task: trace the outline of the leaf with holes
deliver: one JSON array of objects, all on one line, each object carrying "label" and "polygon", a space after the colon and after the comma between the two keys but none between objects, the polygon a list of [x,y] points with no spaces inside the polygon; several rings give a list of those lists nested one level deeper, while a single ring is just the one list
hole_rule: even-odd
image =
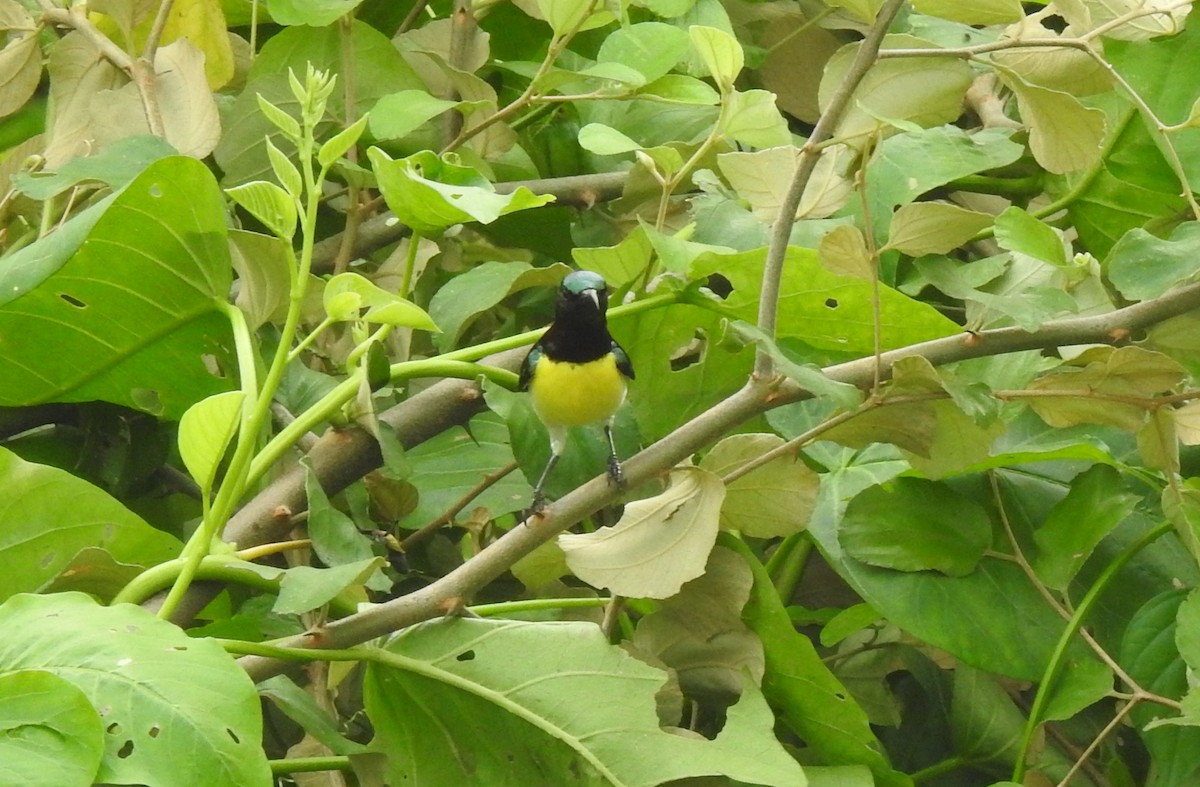
[{"label": "leaf with holes", "polygon": [[50,672],[38,670],[26,670],[0,674],[0,783],[33,787],[85,787],[94,783],[104,749],[104,729],[99,715],[83,693],[69,682]]},{"label": "leaf with holes", "polygon": [[0,600],[20,592],[38,591],[65,570],[83,549],[102,548],[120,563],[148,566],[176,557],[180,543],[173,537],[151,527],[102,490],[60,469],[25,461],[7,449],[0,448],[0,486],[4,491],[4,500],[0,508],[0,564],[5,568],[0,574]]},{"label": "leaf with holes", "polygon": [[176,156],[157,160],[109,202],[78,217],[58,231],[8,257],[0,280],[0,406],[23,406],[48,402],[105,400],[176,419],[194,402],[231,386],[209,367],[229,357],[230,329],[219,308],[228,296],[232,275],[227,241],[224,200],[209,170],[198,160]]},{"label": "leaf with holes", "polygon": [[[133,605],[100,606],[83,593],[66,593],[49,596],[17,595],[0,605],[0,628],[7,633],[0,643],[0,677],[22,670],[43,670],[75,685],[99,713],[105,730],[104,753],[95,782],[122,784],[170,784],[176,787],[251,787],[271,784],[270,770],[261,747],[261,716],[256,692],[250,679],[214,641],[190,638],[174,625],[158,620],[149,612]],[[187,768],[180,768],[179,752],[187,752]]]},{"label": "leaf with holes", "polygon": [[[376,734],[374,744],[388,752],[391,783],[466,784],[510,784],[514,774],[540,774],[540,783],[649,786],[693,776],[723,774],[739,782],[797,787],[808,783],[800,767],[773,736],[773,717],[757,687],[747,680],[720,733],[712,740],[669,732],[661,725],[679,726],[680,718],[659,721],[654,697],[668,679],[667,673],[636,660],[620,648],[609,644],[597,626],[582,622],[538,623],[457,618],[426,622],[400,632],[367,670],[363,686],[367,711]],[[506,731],[501,746],[495,735],[497,729]]]}]

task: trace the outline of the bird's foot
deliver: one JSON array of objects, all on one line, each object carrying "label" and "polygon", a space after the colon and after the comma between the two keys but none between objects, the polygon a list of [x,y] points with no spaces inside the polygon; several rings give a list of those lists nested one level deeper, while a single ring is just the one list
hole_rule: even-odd
[{"label": "bird's foot", "polygon": [[529,508],[523,512],[522,519],[527,526],[532,518],[542,518],[546,503],[544,493],[540,490],[535,490]]},{"label": "bird's foot", "polygon": [[612,455],[608,460],[607,474],[611,483],[620,488],[624,488],[624,478],[620,463],[616,456]]}]

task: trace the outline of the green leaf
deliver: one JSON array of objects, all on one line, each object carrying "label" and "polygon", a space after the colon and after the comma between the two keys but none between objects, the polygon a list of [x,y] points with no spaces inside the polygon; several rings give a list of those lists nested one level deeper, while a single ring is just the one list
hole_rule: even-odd
[{"label": "green leaf", "polygon": [[892,219],[887,245],[909,256],[947,253],[963,245],[982,229],[991,225],[993,219],[990,215],[965,209],[949,203],[933,202],[917,202],[901,206],[895,213]]},{"label": "green leaf", "polygon": [[960,578],[972,572],[992,542],[991,523],[986,511],[972,499],[957,493],[943,484],[916,478],[898,478],[888,484],[868,488],[850,501],[839,529],[840,543],[848,555],[865,563],[906,572],[932,570]]},{"label": "green leaf", "polygon": [[99,715],[84,693],[70,682],[49,671],[19,670],[0,674],[0,783],[30,787],[90,787],[95,781],[104,751],[104,727]]},{"label": "green leaf", "polygon": [[34,592],[47,584],[69,566],[80,551],[90,547],[101,547],[120,562],[147,567],[178,556],[180,545],[175,538],[151,527],[104,491],[58,468],[26,462],[7,449],[0,447],[0,488],[5,489],[5,503],[0,509],[0,561],[6,568],[0,575],[0,600],[20,592]]},{"label": "green leaf", "polygon": [[367,122],[371,115],[365,115],[323,143],[319,149],[317,156],[319,164],[323,167],[329,167],[340,158],[356,144],[367,126]]},{"label": "green leaf", "polygon": [[727,96],[727,117],[721,129],[725,135],[745,145],[758,148],[769,148],[791,144],[791,135],[787,122],[776,105],[776,98],[774,94],[764,90],[744,91],[734,91]]},{"label": "green leaf", "polygon": [[341,722],[319,706],[311,693],[300,687],[285,675],[279,675],[258,683],[259,695],[272,702],[291,719],[301,725],[305,731],[335,754],[343,756],[358,754],[368,750],[366,746],[347,739],[339,728]]},{"label": "green leaf", "polygon": [[[764,567],[744,545],[739,550],[755,576],[750,597],[743,610],[743,619],[763,642],[765,662],[763,693],[778,711],[782,719],[824,762],[854,763],[868,766],[881,787],[911,787],[911,779],[891,769],[865,713],[818,654],[810,639],[797,631]],[[741,543],[729,536],[723,536],[722,544],[736,546]]]},{"label": "green leaf", "polygon": [[269,321],[283,322],[290,299],[291,278],[290,273],[295,261],[290,242],[274,236],[240,230],[230,230],[229,236],[232,264],[238,275],[238,289],[235,304],[245,314],[249,330],[254,331]]},{"label": "green leaf", "polygon": [[333,276],[325,285],[323,293],[323,305],[328,316],[335,321],[351,321],[360,319],[370,322],[437,332],[438,328],[426,312],[411,302],[399,296],[388,292],[358,273],[346,272]]},{"label": "green leaf", "polygon": [[[493,413],[482,413],[472,418],[467,427],[450,429],[408,450],[405,454],[413,469],[413,476],[421,479],[420,494],[416,508],[402,519],[398,525],[405,528],[419,528],[440,516],[478,487],[488,475],[513,461],[513,450],[509,444],[509,427]],[[527,505],[531,488],[518,473],[512,473],[490,485],[485,491],[472,499],[472,508],[483,510],[492,518],[524,509]],[[536,435],[538,445],[548,452],[548,442],[544,436]],[[573,444],[569,443],[567,455],[560,464],[560,468],[571,460]]]},{"label": "green leaf", "polygon": [[[752,537],[766,538],[789,535],[799,531],[806,525],[819,488],[819,477],[790,452],[761,465],[726,484],[726,494],[721,506],[720,524],[723,529],[737,531]],[[749,462],[780,446],[785,442],[781,437],[771,434],[739,434],[725,438],[712,447],[699,466],[719,477],[737,470]]]},{"label": "green leaf", "polygon": [[[928,127],[951,123],[961,115],[963,98],[972,80],[972,71],[967,63],[955,59],[934,57],[884,59],[875,62],[856,88],[849,108],[838,127],[837,135],[847,137],[870,133],[886,123],[911,124]],[[819,90],[819,102],[822,110],[827,106],[834,91],[841,83],[860,44],[854,43],[840,48],[826,64]],[[892,34],[885,38],[883,48],[932,48],[934,44],[913,36]]]},{"label": "green leaf", "polygon": [[1025,16],[1019,0],[914,0],[913,5],[916,12],[971,25],[983,25],[1006,24],[1021,21]]},{"label": "green leaf", "polygon": [[192,477],[206,494],[211,489],[219,466],[229,444],[239,428],[245,395],[242,391],[229,391],[209,397],[196,403],[186,411],[180,420],[178,434],[180,456]]},{"label": "green leaf", "polygon": [[741,45],[731,34],[718,28],[701,25],[691,25],[688,30],[692,45],[699,54],[707,69],[723,95],[729,94],[733,89],[734,83],[744,66],[744,56]]},{"label": "green leaf", "polygon": [[383,557],[374,557],[325,569],[300,565],[287,569],[283,575],[279,592],[272,610],[279,614],[298,614],[319,608],[350,587],[360,586],[369,581],[374,574],[387,564]]},{"label": "green leaf", "polygon": [[584,149],[597,155],[617,155],[631,152],[642,149],[642,145],[614,128],[598,123],[590,123],[580,129],[578,137],[579,143]]},{"label": "green leaf", "polygon": [[[788,143],[780,146],[752,152],[735,152],[719,154],[717,158],[718,168],[741,199],[748,202],[755,217],[768,224],[774,221],[786,196],[795,171],[798,149]],[[796,218],[822,218],[830,216],[843,207],[853,192],[853,185],[846,172],[850,151],[845,146],[837,145],[824,151],[816,165],[796,210]]]},{"label": "green leaf", "polygon": [[[778,314],[777,336],[797,338],[817,348],[843,353],[869,354],[874,351],[874,337],[871,283],[830,273],[819,264],[815,251],[789,246],[784,265]],[[879,291],[883,350],[891,349],[960,332],[961,328],[926,304],[920,303],[886,286],[881,286]],[[731,283],[732,290],[722,303],[728,312],[750,323],[756,323],[765,249],[731,255],[703,254],[693,267],[692,275],[696,277],[719,273]]]},{"label": "green leaf", "polygon": [[1134,510],[1140,497],[1123,490],[1119,473],[1109,465],[1095,465],[1077,476],[1072,482],[1070,492],[1053,507],[1043,523],[1033,534],[1038,552],[1033,564],[1035,571],[1045,584],[1055,590],[1064,591],[1102,538]]},{"label": "green leaf", "polygon": [[647,84],[667,75],[689,49],[689,35],[676,26],[658,22],[643,22],[615,29],[601,44],[597,57],[598,63],[618,63],[633,69],[640,73]]},{"label": "green leaf", "polygon": [[226,361],[230,330],[219,308],[228,296],[232,276],[226,234],[225,202],[207,166],[192,158],[175,156],[158,160],[101,209],[66,224],[67,228],[9,256],[0,275],[0,366],[0,406],[23,406],[47,402],[102,400],[153,411],[167,418],[178,418],[193,402],[231,386],[206,366],[206,354]]},{"label": "green leaf", "polygon": [[821,239],[818,249],[818,259],[823,268],[834,274],[869,280],[875,275],[874,259],[868,250],[862,232],[855,225],[843,224],[836,226]]},{"label": "green leaf", "polygon": [[664,102],[699,105],[715,105],[720,99],[719,93],[706,83],[693,77],[679,74],[667,74],[640,88],[638,94],[645,97],[651,97]]},{"label": "green leaf", "polygon": [[331,24],[352,11],[361,4],[364,0],[268,0],[267,8],[273,21],[281,25],[308,25],[314,27],[323,27]]},{"label": "green leaf", "polygon": [[[488,261],[471,269],[449,281],[436,292],[430,301],[429,307],[431,318],[444,329],[434,340],[442,352],[453,348],[463,332],[477,316],[485,313],[511,294],[531,288],[556,286],[570,269],[560,263],[536,269],[524,261]],[[607,279],[612,287],[614,281]]]},{"label": "green leaf", "polygon": [[268,121],[292,140],[299,140],[301,133],[299,122],[292,116],[270,101],[263,97],[261,93],[256,93],[255,96],[259,109]]},{"label": "green leaf", "polygon": [[954,752],[975,762],[988,762],[1008,768],[1016,763],[1026,722],[1025,716],[1007,692],[993,677],[964,665],[957,665],[954,671],[950,721],[954,742]]},{"label": "green leaf", "polygon": [[1106,261],[1107,274],[1110,280],[1127,299],[1144,300],[1157,297],[1176,285],[1189,281],[1200,271],[1200,222],[1191,221],[1177,225],[1168,239],[1162,239],[1141,228],[1133,228],[1118,240]]},{"label": "green leaf", "polygon": [[1058,174],[1087,169],[1099,161],[1106,128],[1105,114],[1102,110],[1085,106],[1071,94],[1031,84],[1014,72],[997,64],[996,69],[1003,81],[1015,94],[1021,118],[1029,128],[1029,144],[1031,152],[1040,165],[1050,172]]},{"label": "green leaf", "polygon": [[[375,744],[389,751],[389,778],[396,783],[413,779],[417,771],[435,784],[504,784],[515,774],[543,773],[550,784],[579,781],[647,787],[691,776],[722,774],[741,782],[785,787],[803,787],[807,782],[798,764],[772,736],[773,717],[757,688],[747,681],[739,701],[730,708],[725,726],[713,741],[664,731],[655,710],[655,694],[668,678],[665,672],[638,661],[608,642],[595,624],[566,622],[552,624],[446,618],[409,627],[389,641],[387,661],[370,663],[363,683],[367,712],[376,733]],[[507,730],[502,751],[493,746],[495,729]],[[642,756],[646,746],[653,747],[655,757]]]},{"label": "green leaf", "polygon": [[[94,781],[103,783],[264,787],[271,784],[270,769],[261,746],[262,718],[253,684],[242,669],[213,641],[191,638],[175,626],[157,619],[152,613],[130,604],[104,608],[80,592],[47,596],[17,595],[0,605],[0,626],[8,633],[0,642],[0,675],[25,670],[44,670],[74,684],[103,715],[105,752]],[[186,750],[189,767],[181,769],[178,755]]]},{"label": "green leaf", "polygon": [[[305,489],[309,507],[308,529],[314,552],[326,566],[332,568],[349,564],[364,564],[375,558],[372,540],[358,530],[351,518],[333,506],[305,458],[300,462],[306,466]],[[366,584],[372,589],[379,590],[390,588],[390,582],[377,572]]]},{"label": "green leaf", "polygon": [[1010,206],[995,218],[995,234],[996,240],[1002,248],[1027,255],[1059,267],[1068,265],[1063,240],[1052,228],[1016,206]]},{"label": "green leaf", "polygon": [[259,221],[272,233],[277,237],[284,240],[291,240],[295,232],[297,220],[296,200],[286,191],[276,184],[266,181],[253,181],[226,190],[227,194]]},{"label": "green leaf", "polygon": [[672,472],[670,486],[657,496],[628,503],[616,525],[585,534],[564,533],[558,536],[558,542],[573,573],[585,582],[618,595],[640,598],[666,598],[676,594],[684,583],[701,575],[716,538],[720,508],[726,490],[718,477],[699,468],[679,468]]},{"label": "green leaf", "polygon": [[506,214],[547,204],[555,198],[549,195],[537,196],[523,186],[508,194],[497,194],[493,185],[472,168],[460,166],[440,158],[430,151],[423,151],[403,159],[393,160],[379,148],[373,147],[367,150],[380,188],[389,206],[401,221],[416,231],[432,235],[440,233],[453,225],[471,221],[487,224]]},{"label": "green leaf", "polygon": [[684,584],[679,593],[663,602],[656,610],[639,621],[631,642],[637,654],[646,654],[675,672],[685,695],[694,699],[707,699],[718,705],[726,705],[741,693],[745,675],[749,675],[756,685],[762,681],[764,667],[762,642],[742,621],[742,610],[748,599],[752,582],[750,570],[739,555],[718,546],[711,553],[703,575]]},{"label": "green leaf", "polygon": [[300,197],[303,192],[303,180],[298,168],[268,137],[265,142],[269,160],[276,179],[287,194],[295,199]]},{"label": "green leaf", "polygon": [[537,7],[542,17],[550,24],[555,36],[564,36],[576,30],[588,29],[611,19],[611,15],[604,10],[603,4],[598,4],[591,0],[537,0]]},{"label": "green leaf", "polygon": [[157,160],[177,154],[176,150],[161,137],[150,135],[136,135],[115,140],[94,155],[71,158],[55,170],[23,171],[12,174],[12,185],[30,198],[43,201],[57,196],[80,184],[98,182],[119,190]]},{"label": "green leaf", "polygon": [[985,129],[973,133],[951,126],[938,127],[902,133],[883,140],[867,165],[868,196],[873,206],[872,214],[878,217],[886,217],[896,206],[906,204],[931,190],[971,174],[1008,165],[1020,158],[1024,151],[1023,147],[1009,139],[1013,132],[1009,129]]},{"label": "green leaf", "polygon": [[437,116],[458,106],[459,102],[436,98],[424,90],[406,90],[382,96],[368,115],[371,134],[377,139],[399,139],[406,136]]},{"label": "green leaf", "polygon": [[[1145,603],[1130,620],[1121,642],[1119,661],[1144,689],[1166,697],[1181,698],[1189,688],[1188,665],[1181,656],[1177,640],[1182,621],[1178,616],[1185,598],[1194,598],[1190,590],[1178,589],[1164,592]],[[1200,768],[1200,728],[1181,726],[1163,726],[1147,729],[1148,724],[1174,714],[1163,706],[1151,703],[1140,703],[1130,710],[1130,718],[1149,752],[1155,768],[1164,784],[1185,785],[1195,780]],[[1195,602],[1193,600],[1186,624],[1194,625]]]}]

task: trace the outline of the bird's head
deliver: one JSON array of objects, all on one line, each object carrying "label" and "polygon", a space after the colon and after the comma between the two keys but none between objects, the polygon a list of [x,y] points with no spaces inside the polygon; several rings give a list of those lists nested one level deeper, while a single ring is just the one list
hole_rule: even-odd
[{"label": "bird's head", "polygon": [[607,308],[607,285],[603,277],[592,271],[572,271],[563,279],[559,289],[557,309],[561,315],[565,310],[577,312],[582,308],[590,307],[603,316]]}]

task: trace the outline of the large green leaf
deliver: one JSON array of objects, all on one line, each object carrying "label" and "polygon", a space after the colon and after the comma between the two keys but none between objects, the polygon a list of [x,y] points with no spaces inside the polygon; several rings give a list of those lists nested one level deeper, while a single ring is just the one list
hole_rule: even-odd
[{"label": "large green leaf", "polygon": [[363,681],[367,710],[376,733],[375,745],[389,754],[389,775],[394,783],[526,785],[534,773],[545,784],[650,786],[685,777],[723,774],[744,783],[801,787],[807,783],[801,768],[773,736],[773,718],[757,687],[746,682],[739,702],[730,708],[725,726],[713,741],[662,729],[654,696],[667,679],[667,673],[642,663],[608,642],[598,627],[588,622],[536,623],[459,618],[427,622],[405,630],[390,641],[388,663],[372,662]]},{"label": "large green leaf", "polygon": [[59,232],[12,255],[0,278],[0,366],[0,405],[29,405],[43,402],[105,400],[176,418],[195,401],[229,387],[229,381],[213,374],[206,364],[205,355],[224,356],[229,334],[228,324],[217,308],[228,296],[232,275],[225,231],[224,199],[206,166],[188,157],[168,157],[156,161],[97,213],[83,214]]},{"label": "large green leaf", "polygon": [[[177,787],[249,787],[272,784],[269,768],[261,746],[261,714],[253,684],[232,658],[212,641],[192,639],[176,627],[133,605],[102,607],[82,593],[69,593],[46,596],[17,595],[0,606],[0,627],[7,633],[0,643],[0,676],[23,670],[45,670],[75,685],[102,716],[105,732],[104,755],[96,782],[121,784],[170,784]],[[186,756],[186,767],[181,767],[180,756]]]},{"label": "large green leaf", "polygon": [[[820,265],[814,250],[789,247],[780,284],[777,336],[799,339],[814,347],[844,353],[871,354],[874,346],[872,287],[870,282],[829,272]],[[880,324],[882,349],[887,350],[958,333],[961,329],[931,306],[921,303],[887,287],[880,287]],[[695,263],[693,275],[721,274],[734,288],[722,305],[746,322],[756,323],[766,249],[731,255],[704,253]]]},{"label": "large green leaf", "polygon": [[62,572],[83,549],[103,548],[119,562],[147,567],[178,555],[179,544],[175,538],[151,527],[102,490],[63,470],[27,462],[6,449],[0,447],[0,487],[5,491],[0,506],[0,562],[5,568],[0,574],[0,600],[20,592],[38,591]]},{"label": "large green leaf", "polygon": [[94,783],[104,749],[104,730],[100,716],[84,694],[74,685],[50,672],[35,670],[26,670],[0,674],[0,783],[28,787],[88,787]]}]

